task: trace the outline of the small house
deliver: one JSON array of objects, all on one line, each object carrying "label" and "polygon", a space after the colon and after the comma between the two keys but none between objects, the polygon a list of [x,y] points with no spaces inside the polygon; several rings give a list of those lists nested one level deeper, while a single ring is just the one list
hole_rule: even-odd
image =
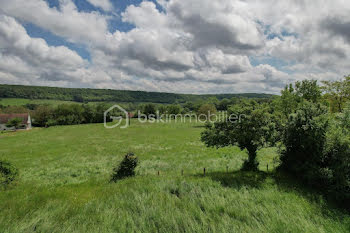
[{"label": "small house", "polygon": [[30,114],[28,113],[25,113],[21,114],[0,114],[0,131],[8,130],[12,130],[15,128],[7,127],[6,125],[9,121],[15,118],[18,118],[22,120],[21,124],[19,129],[26,129],[28,130],[32,128],[32,124]]}]

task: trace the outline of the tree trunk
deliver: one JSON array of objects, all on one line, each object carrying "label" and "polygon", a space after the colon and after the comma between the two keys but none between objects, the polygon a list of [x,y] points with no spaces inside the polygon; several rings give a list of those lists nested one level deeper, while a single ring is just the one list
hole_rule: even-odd
[{"label": "tree trunk", "polygon": [[248,149],[248,162],[252,164],[254,164],[257,156],[256,149],[254,148],[250,149]]},{"label": "tree trunk", "polygon": [[243,165],[242,170],[251,171],[257,171],[258,169],[258,165],[260,164],[256,161],[257,153],[257,147],[255,146],[250,146],[246,148],[248,152],[248,160],[245,161]]}]

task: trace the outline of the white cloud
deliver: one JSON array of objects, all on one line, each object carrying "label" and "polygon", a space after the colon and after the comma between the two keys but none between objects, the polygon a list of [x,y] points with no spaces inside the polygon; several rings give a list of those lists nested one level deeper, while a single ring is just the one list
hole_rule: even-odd
[{"label": "white cloud", "polygon": [[113,10],[113,6],[111,2],[108,0],[86,0],[90,3],[96,7],[99,7],[106,11],[111,11]]},{"label": "white cloud", "polygon": [[[159,11],[153,2],[144,1],[136,6],[130,4],[120,16],[122,21],[134,25],[133,29],[127,32],[118,31],[108,32],[108,22],[110,16],[95,12],[78,11],[72,0],[60,0],[60,8],[51,8],[42,0],[0,0],[0,11],[23,22],[30,22],[72,42],[86,45],[91,55],[91,63],[88,64],[75,53],[67,48],[49,46],[41,39],[30,38],[19,23],[0,29],[0,41],[8,52],[2,52],[2,59],[0,63],[0,80],[14,80],[18,83],[33,79],[38,83],[43,82],[53,85],[80,86],[89,86],[101,88],[129,89],[192,93],[227,92],[263,92],[276,93],[287,83],[306,78],[313,78],[321,80],[339,78],[350,72],[348,63],[350,55],[350,3],[345,0],[322,0],[311,2],[304,0],[288,0],[284,1],[270,0],[224,0],[220,1],[204,0],[158,0],[164,11]],[[107,11],[114,11],[109,1],[89,0],[90,3]],[[262,63],[254,67],[249,61],[253,58],[264,58]]]},{"label": "white cloud", "polygon": [[26,78],[28,82],[45,77],[45,74],[56,74],[56,76],[49,76],[53,79],[59,79],[59,77],[65,77],[64,72],[71,72],[78,69],[84,68],[87,63],[75,52],[63,46],[53,47],[55,46],[48,46],[44,40],[40,38],[33,38],[29,37],[26,31],[16,20],[11,17],[0,15],[0,47],[3,48],[0,53],[1,62],[0,63],[0,72],[11,74],[6,76],[8,79],[11,75],[22,78]]},{"label": "white cloud", "polygon": [[107,16],[104,16],[97,12],[80,12],[71,0],[59,0],[60,4],[60,9],[54,8],[50,8],[46,2],[41,0],[0,0],[0,11],[4,14],[9,15],[23,21],[32,23],[38,26],[48,30],[59,36],[63,37],[70,41],[78,43],[98,44],[99,43],[103,44],[105,36],[107,32]]}]

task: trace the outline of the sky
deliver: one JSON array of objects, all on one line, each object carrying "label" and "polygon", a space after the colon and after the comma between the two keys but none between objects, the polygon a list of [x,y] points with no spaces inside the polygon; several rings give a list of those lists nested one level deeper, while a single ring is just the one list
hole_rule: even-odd
[{"label": "sky", "polygon": [[329,80],[338,80],[350,73],[350,0],[263,0],[155,0],[151,1],[131,0],[0,0],[0,83],[29,85],[96,88],[202,94],[209,93],[243,93],[252,92],[277,94],[286,84],[304,79]]}]

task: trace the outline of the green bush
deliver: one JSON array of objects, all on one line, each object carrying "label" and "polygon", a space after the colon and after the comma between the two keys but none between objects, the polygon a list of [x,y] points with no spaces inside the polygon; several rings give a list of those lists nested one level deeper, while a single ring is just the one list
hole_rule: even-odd
[{"label": "green bush", "polygon": [[111,182],[115,182],[118,180],[135,175],[135,169],[138,163],[138,158],[132,153],[128,153],[117,167],[113,169],[113,173],[111,178]]},{"label": "green bush", "polygon": [[336,117],[327,114],[324,108],[317,104],[306,103],[294,114],[290,115],[284,130],[282,141],[285,147],[281,152],[281,164],[279,168],[290,173],[303,182],[311,186],[319,189],[329,197],[333,198],[344,207],[350,209],[350,192],[350,135],[348,129],[342,124],[349,124],[346,113]]},{"label": "green bush", "polygon": [[323,165],[320,169],[320,173],[321,181],[319,185],[325,187],[327,192],[340,203],[344,203],[345,207],[350,208],[350,143],[350,139],[349,135],[344,134],[344,131],[337,125],[333,125],[327,134],[327,139],[323,155]]},{"label": "green bush", "polygon": [[329,124],[327,116],[326,117],[327,110],[320,105],[305,102],[295,113],[290,115],[284,129],[282,139],[283,144],[285,147],[281,152],[281,169],[282,169],[297,176],[310,183],[315,182],[315,177],[322,160],[322,155],[326,139],[326,132]]},{"label": "green bush", "polygon": [[0,161],[0,186],[6,186],[13,182],[16,178],[18,176],[18,172],[17,168],[10,163],[5,161]]}]

